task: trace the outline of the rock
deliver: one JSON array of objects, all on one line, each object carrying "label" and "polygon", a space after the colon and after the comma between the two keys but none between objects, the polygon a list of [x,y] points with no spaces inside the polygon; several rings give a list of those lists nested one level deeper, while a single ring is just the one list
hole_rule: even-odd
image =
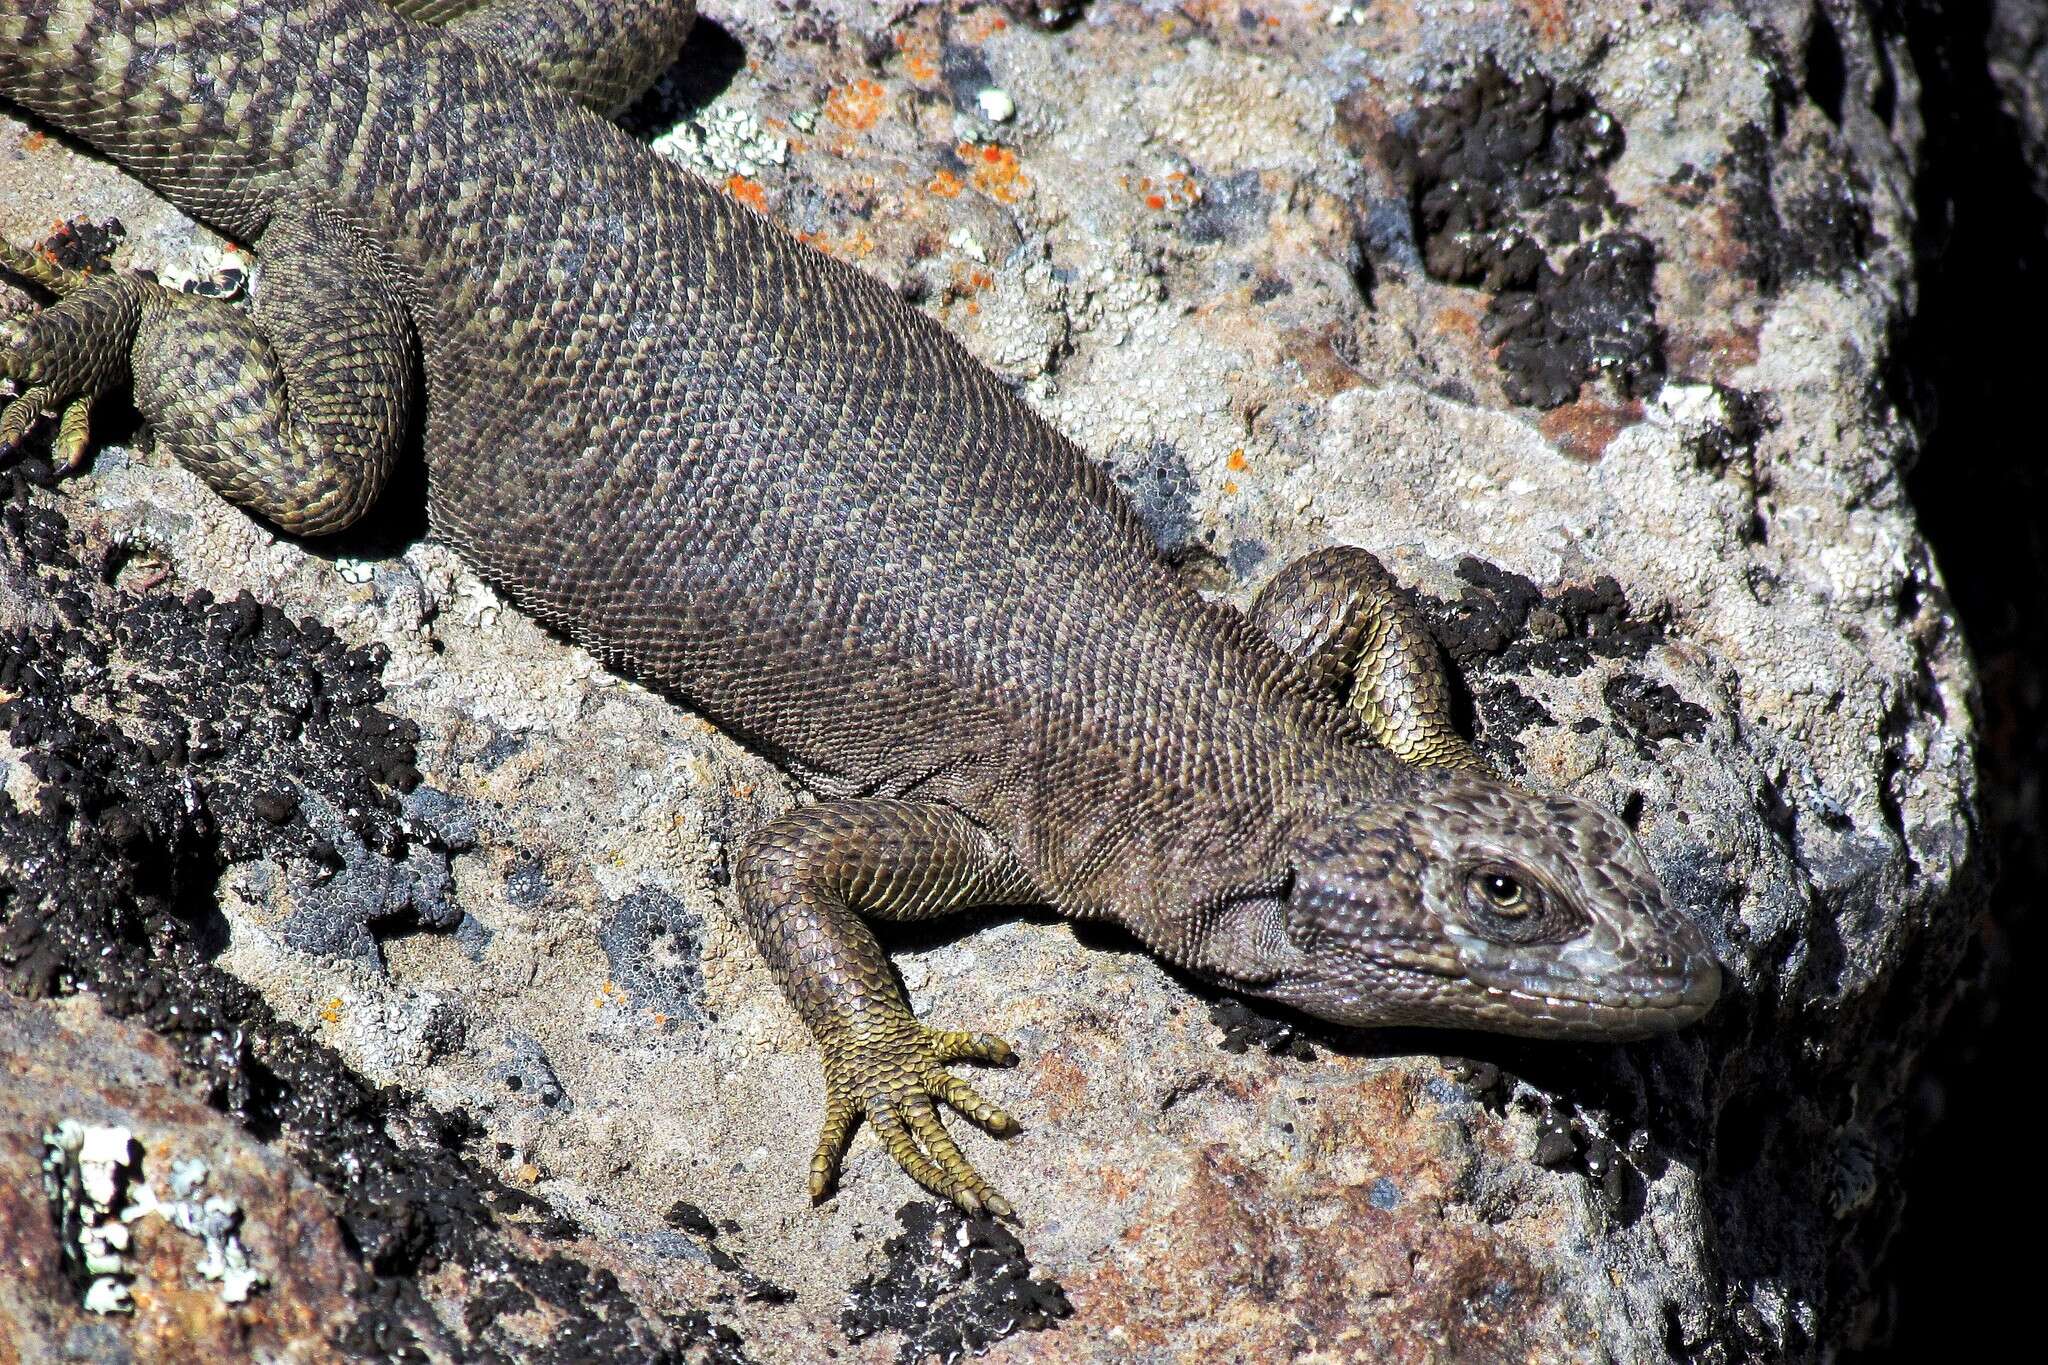
[{"label": "rock", "polygon": [[[1879,1335],[1905,1102],[1980,900],[1969,658],[1901,482],[1918,434],[1886,387],[1912,296],[1917,83],[1861,11],[1783,4],[1735,14],[1613,4],[1448,9],[1024,6],[1053,29],[987,7],[732,3],[625,122],[747,203],[918,301],[1116,472],[1168,553],[1217,595],[1240,603],[1295,553],[1336,541],[1374,548],[1414,592],[1467,680],[1482,751],[1528,783],[1605,802],[1634,824],[1673,895],[1705,925],[1730,972],[1723,1005],[1683,1037],[1610,1050],[1250,1025],[1118,938],[1040,921],[979,918],[900,940],[897,959],[921,1015],[1010,1037],[1023,1064],[975,1078],[1026,1130],[963,1144],[1023,1213],[1013,1243],[928,1208],[870,1140],[858,1140],[837,1199],[813,1210],[802,1181],[823,1092],[815,1056],[733,918],[727,862],[739,839],[795,797],[772,767],[506,608],[424,530],[416,475],[363,527],[319,547],[279,540],[161,461],[115,445],[54,491],[25,463],[5,512],[0,600],[9,627],[0,944],[19,989],[87,989],[168,1034],[218,1103],[283,1144],[332,1206],[393,1338],[543,1354],[577,1340],[802,1359],[990,1343],[992,1358],[1807,1358]],[[126,260],[201,278],[236,258],[105,166],[0,122],[0,230],[23,239],[78,211],[127,224]],[[35,920],[29,855],[67,847],[68,909]],[[166,1001],[210,1011],[240,1050],[163,1013]],[[1020,112],[992,125],[976,100],[994,88]]]},{"label": "rock", "polygon": [[[322,1343],[357,1317],[353,1294],[363,1275],[322,1192],[283,1151],[258,1139],[207,1103],[181,1071],[174,1049],[146,1029],[109,1019],[88,998],[30,1003],[0,992],[0,1265],[0,1359],[28,1362],[71,1360],[217,1361],[281,1356],[310,1360],[342,1358]],[[95,1313],[84,1307],[93,1288],[75,1259],[64,1256],[63,1229],[46,1198],[46,1137],[68,1124],[84,1138],[89,1168],[95,1142],[117,1159],[105,1164],[103,1204],[133,1215],[102,1220],[121,1231],[123,1273],[102,1278],[120,1285],[126,1311]],[[237,1206],[231,1235],[237,1257],[262,1276],[263,1284],[204,1278],[208,1242],[148,1208],[144,1190],[174,1204],[203,1187],[203,1194]]]}]

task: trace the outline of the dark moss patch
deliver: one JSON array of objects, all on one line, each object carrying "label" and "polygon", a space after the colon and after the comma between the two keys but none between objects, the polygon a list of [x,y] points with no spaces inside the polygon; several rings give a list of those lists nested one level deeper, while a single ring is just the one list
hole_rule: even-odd
[{"label": "dark moss patch", "polygon": [[1605,375],[1624,396],[1643,396],[1661,384],[1664,365],[1652,286],[1653,248],[1644,237],[1620,229],[1629,216],[1608,185],[1605,168],[1623,149],[1623,131],[1581,88],[1532,74],[1513,80],[1490,62],[1443,101],[1419,111],[1411,133],[1387,147],[1389,163],[1407,180],[1425,270],[1435,280],[1493,290],[1485,325],[1488,344],[1498,346],[1506,391],[1512,400],[1549,409],[1572,400],[1589,378]]},{"label": "dark moss patch", "polygon": [[1519,738],[1531,728],[1553,728],[1557,723],[1555,717],[1540,701],[1530,696],[1510,678],[1499,678],[1473,685],[1472,707],[1477,719],[1477,747],[1485,759],[1499,770],[1515,770],[1523,764],[1526,752]]},{"label": "dark moss patch", "polygon": [[1653,280],[1655,252],[1648,239],[1631,232],[1609,232],[1572,251],[1556,271],[1544,265],[1530,288],[1502,290],[1490,303],[1481,329],[1505,374],[1504,389],[1513,401],[1548,409],[1573,400],[1588,377],[1609,375],[1620,393],[1636,398],[1654,392],[1663,379],[1661,333],[1655,320]]},{"label": "dark moss patch", "polygon": [[[699,1207],[687,1201],[678,1200],[665,1212],[664,1221],[668,1227],[693,1238],[711,1264],[733,1276],[739,1285],[741,1295],[750,1301],[780,1305],[794,1302],[796,1294],[794,1290],[763,1277],[746,1268],[737,1256],[718,1245],[718,1238],[738,1231],[738,1224],[729,1220],[722,1226],[716,1223]],[[722,1291],[713,1301],[730,1302],[730,1295]]]},{"label": "dark moss patch", "polygon": [[1312,1045],[1291,1020],[1281,1015],[1264,1013],[1235,996],[1212,996],[1207,1002],[1210,1019],[1223,1031],[1218,1046],[1225,1052],[1240,1055],[1254,1048],[1275,1056],[1287,1056],[1304,1061],[1314,1060],[1316,1054]]},{"label": "dark moss patch", "polygon": [[1776,185],[1771,136],[1755,125],[1745,125],[1730,138],[1730,151],[1720,170],[1735,207],[1735,231],[1744,248],[1740,269],[1767,296],[1776,294],[1788,283],[1800,277],[1835,278],[1852,269],[1867,257],[1874,243],[1866,187],[1841,174],[1819,176],[1812,184],[1790,187]]},{"label": "dark moss patch", "polygon": [[1701,469],[1720,469],[1752,453],[1761,436],[1779,423],[1780,417],[1772,403],[1761,394],[1714,383],[1725,419],[1685,438],[1686,445]]},{"label": "dark moss patch", "polygon": [[1527,578],[1469,556],[1460,562],[1457,573],[1464,586],[1458,599],[1447,602],[1419,594],[1409,594],[1470,692],[1470,710],[1478,717],[1482,753],[1496,763],[1511,767],[1523,752],[1518,737],[1530,727],[1558,724],[1552,713],[1513,681],[1532,672],[1574,677],[1601,659],[1639,660],[1666,635],[1663,614],[1637,612],[1614,579],[1605,575],[1587,584],[1574,584],[1546,593]]},{"label": "dark moss patch", "polygon": [[918,1365],[932,1359],[950,1363],[967,1354],[981,1355],[990,1345],[1020,1330],[1046,1330],[1073,1312],[1063,1289],[1051,1278],[1035,1276],[1022,1244],[1003,1224],[989,1217],[967,1217],[950,1204],[909,1202],[897,1212],[903,1232],[885,1242],[886,1266],[853,1286],[840,1325],[850,1340],[859,1341],[883,1331],[900,1332],[904,1339],[896,1357],[902,1365]]},{"label": "dark moss patch", "polygon": [[1433,632],[1460,671],[1484,670],[1508,673],[1541,672],[1557,676],[1574,676],[1599,659],[1638,659],[1664,638],[1666,625],[1662,613],[1641,613],[1632,608],[1618,583],[1608,576],[1544,593],[1529,579],[1467,555],[1456,572],[1466,586],[1455,603],[1417,595],[1413,599],[1431,623]]},{"label": "dark moss patch", "polygon": [[80,216],[59,226],[42,246],[56,264],[68,270],[88,270],[102,267],[127,233],[125,227],[118,219],[109,218],[97,223]]},{"label": "dark moss patch", "polygon": [[1603,698],[1625,726],[1641,752],[1650,753],[1658,741],[1669,739],[1697,740],[1704,734],[1708,718],[1705,708],[1683,700],[1670,685],[1654,683],[1635,672],[1621,672],[1612,677],[1603,689]]},{"label": "dark moss patch", "polygon": [[[352,1357],[424,1361],[428,1344],[479,1361],[743,1359],[738,1338],[700,1312],[662,1317],[641,1312],[610,1275],[562,1255],[539,1257],[522,1248],[515,1226],[540,1235],[537,1201],[499,1183],[462,1154],[482,1133],[465,1114],[446,1114],[364,1082],[333,1051],[277,1017],[259,994],[208,961],[213,883],[228,862],[259,856],[321,868],[317,835],[298,813],[279,823],[278,793],[319,794],[340,809],[349,834],[387,858],[437,828],[441,839],[459,831],[446,809],[407,812],[397,795],[412,768],[410,724],[381,710],[380,653],[346,649],[317,623],[294,623],[258,602],[129,595],[95,572],[105,554],[74,537],[55,508],[12,471],[0,513],[0,720],[40,794],[27,808],[0,789],[0,980],[17,993],[88,992],[116,1016],[142,1021],[170,1043],[211,1101],[265,1140],[280,1140],[328,1195],[360,1268],[358,1317],[337,1329],[336,1348]],[[419,1279],[449,1261],[508,1310],[535,1303],[558,1327],[545,1345],[517,1339],[500,1314],[471,1307],[459,1345],[422,1296]]]}]

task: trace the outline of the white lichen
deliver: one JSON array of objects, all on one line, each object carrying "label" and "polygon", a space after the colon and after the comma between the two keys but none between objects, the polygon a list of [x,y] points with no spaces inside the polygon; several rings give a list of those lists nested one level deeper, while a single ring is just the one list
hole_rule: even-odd
[{"label": "white lichen", "polygon": [[982,89],[976,94],[976,104],[983,117],[994,123],[1004,123],[1014,118],[1017,111],[1014,99],[1004,90],[999,87],[990,86]]},{"label": "white lichen", "polygon": [[44,1136],[43,1182],[53,1215],[65,1240],[64,1258],[90,1279],[81,1300],[85,1310],[99,1314],[134,1311],[129,1286],[136,1273],[126,1254],[132,1244],[131,1224],[153,1215],[204,1244],[196,1269],[203,1278],[218,1283],[224,1303],[243,1303],[267,1278],[253,1267],[238,1234],[243,1215],[236,1201],[219,1195],[200,1198],[209,1170],[203,1158],[189,1157],[172,1161],[169,1178],[173,1198],[163,1199],[139,1176],[140,1150],[128,1128],[65,1119]]},{"label": "white lichen", "polygon": [[785,139],[765,126],[752,112],[727,103],[716,103],[689,116],[653,140],[652,149],[717,182],[732,176],[755,177],[765,168],[785,165],[790,147]]},{"label": "white lichen", "polygon": [[139,1156],[132,1133],[126,1127],[85,1123],[68,1117],[44,1135],[43,1177],[46,1195],[63,1244],[64,1260],[88,1280],[81,1303],[88,1311],[101,1314],[133,1311],[127,1284],[133,1274],[126,1256],[130,1243],[129,1231],[117,1210]]}]

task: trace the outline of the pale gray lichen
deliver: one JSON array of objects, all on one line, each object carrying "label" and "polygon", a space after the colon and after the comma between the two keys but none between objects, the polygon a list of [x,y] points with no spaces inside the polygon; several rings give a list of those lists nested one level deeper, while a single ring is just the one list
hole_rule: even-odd
[{"label": "pale gray lichen", "polygon": [[203,1243],[204,1250],[196,1269],[203,1278],[219,1283],[224,1303],[245,1303],[253,1289],[268,1282],[253,1266],[239,1237],[242,1214],[236,1201],[220,1196],[199,1197],[208,1175],[208,1164],[198,1156],[173,1160],[170,1173],[171,1199],[160,1199],[148,1183],[139,1179],[141,1152],[129,1128],[89,1124],[66,1118],[44,1136],[43,1180],[66,1266],[83,1283],[82,1306],[92,1313],[133,1312],[129,1287],[136,1273],[126,1255],[132,1243],[130,1225],[152,1214]]},{"label": "pale gray lichen", "polygon": [[217,1194],[200,1199],[199,1192],[209,1174],[205,1160],[195,1157],[173,1161],[170,1178],[173,1199],[160,1200],[148,1184],[137,1186],[134,1204],[121,1215],[128,1220],[154,1213],[179,1230],[202,1241],[205,1250],[196,1268],[203,1278],[219,1283],[221,1300],[231,1304],[245,1302],[254,1288],[267,1283],[267,1278],[253,1267],[238,1234],[243,1215],[236,1201]]},{"label": "pale gray lichen", "polygon": [[653,150],[716,182],[734,175],[754,177],[767,167],[785,165],[789,151],[787,140],[767,128],[752,112],[726,103],[717,103],[696,112],[653,140]]}]

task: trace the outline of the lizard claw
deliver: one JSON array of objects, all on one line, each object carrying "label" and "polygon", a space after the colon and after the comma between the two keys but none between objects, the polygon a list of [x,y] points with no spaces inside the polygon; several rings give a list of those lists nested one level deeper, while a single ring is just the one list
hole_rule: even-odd
[{"label": "lizard claw", "polygon": [[907,1018],[840,1033],[823,1040],[827,1080],[826,1117],[811,1164],[809,1186],[813,1200],[824,1200],[836,1186],[844,1154],[860,1121],[865,1118],[896,1162],[919,1184],[969,1213],[1013,1217],[1013,1207],[974,1169],[944,1127],[937,1104],[947,1104],[993,1135],[1008,1135],[1020,1127],[1006,1111],[981,1097],[967,1082],[944,1071],[947,1062],[970,1060],[1006,1065],[1015,1062],[1015,1052],[1002,1040],[986,1034],[936,1031]]}]

